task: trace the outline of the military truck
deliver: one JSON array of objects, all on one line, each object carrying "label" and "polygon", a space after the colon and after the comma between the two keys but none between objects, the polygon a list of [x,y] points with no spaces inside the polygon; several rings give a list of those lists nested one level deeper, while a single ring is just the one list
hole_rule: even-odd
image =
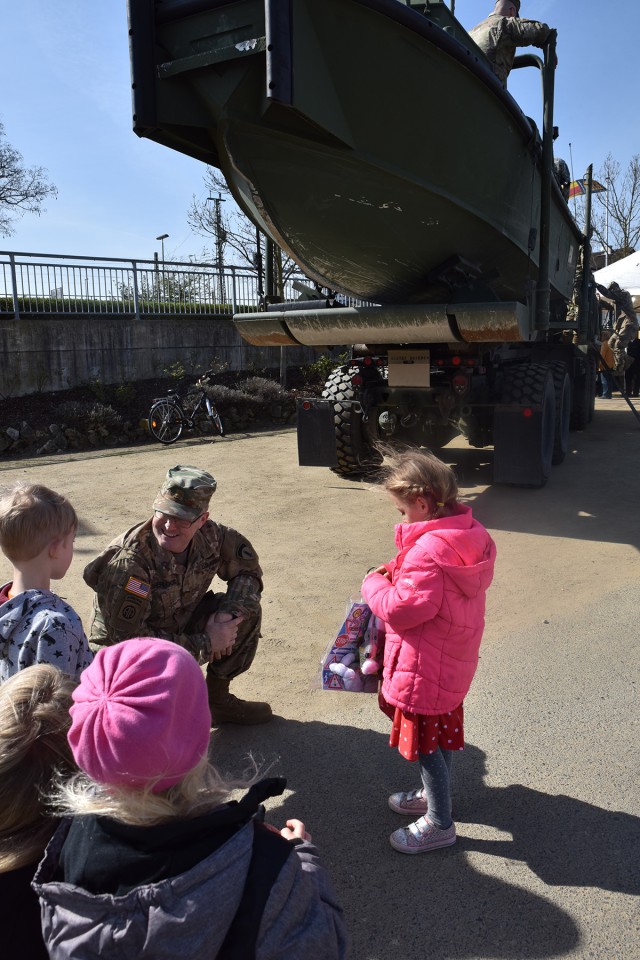
[{"label": "military truck", "polygon": [[568,451],[570,427],[584,429],[593,414],[596,372],[594,345],[598,324],[589,272],[589,238],[579,231],[553,173],[553,114],[555,31],[551,33],[542,57],[526,53],[513,66],[541,72],[544,121],[540,132],[494,75],[488,62],[442,0],[130,0],[129,13],[135,132],[220,168],[240,208],[264,234],[295,259],[320,292],[306,302],[266,303],[263,310],[234,317],[241,336],[254,345],[350,346],[350,359],[331,374],[322,397],[299,403],[298,426],[300,462],[330,466],[340,474],[358,474],[379,462],[378,440],[439,448],[460,433],[475,447],[494,446],[494,480],[540,487]]}]

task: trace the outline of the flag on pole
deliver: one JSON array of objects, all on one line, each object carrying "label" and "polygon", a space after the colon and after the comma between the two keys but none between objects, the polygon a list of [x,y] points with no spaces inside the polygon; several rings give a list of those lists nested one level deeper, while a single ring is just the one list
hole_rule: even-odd
[{"label": "flag on pole", "polygon": [[[569,189],[569,199],[586,194],[586,184],[585,179],[579,179],[571,182]],[[606,192],[607,188],[598,181],[596,180],[592,180],[592,193]]]}]

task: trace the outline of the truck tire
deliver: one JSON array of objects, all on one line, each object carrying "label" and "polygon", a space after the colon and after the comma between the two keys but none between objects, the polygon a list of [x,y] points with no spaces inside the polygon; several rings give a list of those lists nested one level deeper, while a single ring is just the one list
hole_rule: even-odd
[{"label": "truck tire", "polygon": [[550,365],[542,363],[523,363],[508,370],[503,384],[501,403],[494,410],[494,482],[533,487],[542,487],[547,480],[551,470],[555,438],[556,408],[554,381]]},{"label": "truck tire", "polygon": [[595,407],[596,367],[593,358],[587,357],[585,371],[575,378],[574,385],[570,429],[575,430],[584,430],[592,420]]},{"label": "truck tire", "polygon": [[571,383],[566,364],[560,361],[550,363],[554,383],[556,406],[554,441],[552,460],[553,465],[562,463],[569,449],[569,433],[572,404]]},{"label": "truck tire", "polygon": [[339,369],[334,371],[326,382],[322,397],[333,402],[336,445],[338,465],[332,468],[335,473],[342,476],[361,475],[382,462],[382,456],[373,448],[364,431],[362,406],[358,403],[359,397],[358,392],[351,382],[351,375],[343,370]]}]

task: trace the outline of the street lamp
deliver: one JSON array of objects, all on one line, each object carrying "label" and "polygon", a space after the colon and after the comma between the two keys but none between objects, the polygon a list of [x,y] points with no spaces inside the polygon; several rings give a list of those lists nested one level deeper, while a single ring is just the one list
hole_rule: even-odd
[{"label": "street lamp", "polygon": [[[156,240],[161,241],[162,261],[162,294],[164,299],[166,293],[165,286],[165,261],[164,240],[169,237],[167,232],[156,237]],[[157,252],[155,252],[154,257],[156,265],[156,283],[158,300],[160,297],[160,285],[157,267]]]},{"label": "street lamp", "polygon": [[155,239],[161,241],[162,258],[163,268],[164,269],[165,254],[164,251],[164,240],[170,236],[166,233],[158,236]]}]

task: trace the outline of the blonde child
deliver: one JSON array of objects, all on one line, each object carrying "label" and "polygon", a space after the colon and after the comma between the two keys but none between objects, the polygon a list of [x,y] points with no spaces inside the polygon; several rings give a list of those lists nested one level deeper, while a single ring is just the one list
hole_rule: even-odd
[{"label": "blonde child", "polygon": [[67,776],[75,769],[67,739],[70,717],[71,697],[75,682],[50,665],[43,664],[26,668],[0,686],[0,914],[3,957],[25,957],[29,960],[49,960],[42,937],[39,902],[30,885],[38,863],[57,824],[43,805],[57,775]]},{"label": "blonde child", "polygon": [[426,852],[455,843],[456,831],[451,816],[451,772],[453,752],[464,748],[463,702],[475,673],[484,625],[485,596],[492,579],[496,551],[494,543],[484,527],[472,517],[471,509],[458,503],[454,471],[430,453],[410,450],[392,456],[382,483],[403,519],[396,529],[397,558],[368,574],[362,585],[362,597],[386,624],[383,680],[380,697],[381,708],[393,721],[390,742],[407,760],[419,762],[422,786],[414,791],[394,793],[389,799],[391,809],[406,816],[418,816],[412,823],[391,833],[390,841],[393,848],[408,855]]},{"label": "blonde child", "polygon": [[53,960],[75,956],[138,960],[162,956],[206,960],[236,957],[340,960],[346,955],[343,916],[302,822],[290,819],[281,831],[268,828],[258,819],[262,800],[283,792],[286,781],[276,778],[255,783],[240,801],[229,801],[232,784],[225,782],[208,761],[210,716],[205,678],[194,657],[185,649],[165,639],[135,638],[101,648],[74,691],[69,742],[81,774],[63,789],[60,809],[74,817],[62,824],[50,844],[33,882],[42,902],[44,937]]},{"label": "blonde child", "polygon": [[49,663],[75,678],[93,660],[80,619],[70,605],[50,590],[51,581],[63,578],[71,563],[78,520],[74,509],[66,498],[42,485],[19,483],[0,494],[0,549],[13,565],[13,580],[0,587],[0,684],[23,668],[40,663]]}]

